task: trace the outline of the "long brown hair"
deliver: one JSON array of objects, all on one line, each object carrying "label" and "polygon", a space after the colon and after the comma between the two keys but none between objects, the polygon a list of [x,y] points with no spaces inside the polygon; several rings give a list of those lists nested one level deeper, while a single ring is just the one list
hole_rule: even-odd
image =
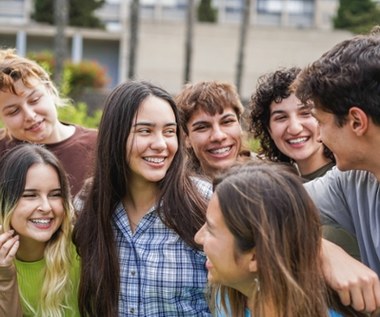
[{"label": "long brown hair", "polygon": [[[148,97],[152,95],[167,101],[175,114],[176,122],[179,123],[177,107],[171,96],[164,90],[148,82],[130,81],[117,86],[107,98],[99,128],[95,173],[91,187],[83,209],[80,214],[74,230],[73,238],[82,259],[81,280],[79,294],[79,303],[80,311],[83,316],[90,316],[113,317],[118,315],[118,302],[120,275],[116,244],[112,227],[112,216],[117,205],[128,192],[129,188],[130,169],[127,163],[126,154],[126,144],[133,122],[134,117],[143,101]],[[205,219],[206,202],[204,198],[200,196],[192,181],[184,168],[183,147],[180,129],[176,129],[179,148],[165,177],[158,183],[160,191],[158,199],[161,203],[158,212],[163,222],[177,233],[191,247],[197,247],[193,237],[196,232],[202,225]]]},{"label": "long brown hair", "polygon": [[[256,317],[267,316],[269,309],[272,317],[326,317],[328,313],[328,308],[332,307],[338,311],[344,312],[344,316],[355,316],[360,315],[345,307],[332,297],[325,283],[321,269],[320,251],[321,247],[321,237],[319,217],[317,210],[304,188],[298,176],[288,166],[277,164],[261,163],[247,164],[243,166],[233,168],[227,173],[215,179],[216,193],[225,222],[235,239],[237,253],[243,253],[255,247],[258,271],[253,274],[252,279],[258,278],[259,284],[259,290],[252,294],[254,305],[252,315]],[[225,306],[225,298],[229,299],[231,315],[235,317],[244,316],[246,297],[236,290],[220,285],[214,285],[214,292],[218,292]]]}]

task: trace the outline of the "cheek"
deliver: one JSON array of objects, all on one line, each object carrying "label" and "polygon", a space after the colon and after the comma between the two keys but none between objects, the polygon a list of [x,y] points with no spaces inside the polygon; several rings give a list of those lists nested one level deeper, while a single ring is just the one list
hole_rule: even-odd
[{"label": "cheek", "polygon": [[284,129],[280,124],[271,122],[273,123],[269,123],[268,133],[275,143],[277,143],[278,140],[281,136]]},{"label": "cheek", "polygon": [[197,151],[197,149],[201,147],[206,141],[205,141],[207,137],[206,137],[205,133],[198,133],[196,134],[191,134],[189,137],[189,142],[190,146],[195,150],[193,151]]},{"label": "cheek", "polygon": [[242,134],[242,130],[240,126],[239,125],[235,125],[237,126],[234,126],[227,130],[226,133],[233,138],[237,140],[239,140],[241,138]]}]

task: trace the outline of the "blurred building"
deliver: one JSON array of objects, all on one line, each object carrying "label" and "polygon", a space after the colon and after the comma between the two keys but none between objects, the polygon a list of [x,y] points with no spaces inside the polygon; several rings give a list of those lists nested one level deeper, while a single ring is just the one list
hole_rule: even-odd
[{"label": "blurred building", "polygon": [[[279,66],[296,65],[302,66],[316,58],[338,40],[351,36],[346,32],[332,32],[332,19],[337,9],[339,0],[252,0],[251,20],[244,72],[243,97],[248,97],[258,76],[263,72]],[[140,0],[140,10],[141,24],[139,35],[137,70],[138,77],[157,82],[174,94],[181,87],[184,64],[185,20],[187,0]],[[106,68],[111,79],[109,88],[126,79],[129,35],[129,5],[131,0],[106,0],[106,4],[95,13],[105,24],[105,30],[98,30],[68,27],[66,33],[69,40],[70,57],[75,63],[85,59],[96,60]],[[218,11],[218,24],[197,23],[195,31],[192,80],[208,80],[213,79],[234,81],[240,20],[244,0],[214,0],[213,5]],[[0,0],[0,47],[16,47],[19,54],[24,55],[30,51],[53,50],[55,27],[36,23],[30,18],[33,7],[33,0]]]}]

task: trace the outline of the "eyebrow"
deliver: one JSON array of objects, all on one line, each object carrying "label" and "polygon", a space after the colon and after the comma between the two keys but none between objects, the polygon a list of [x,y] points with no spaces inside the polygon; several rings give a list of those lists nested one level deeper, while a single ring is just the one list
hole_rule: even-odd
[{"label": "eyebrow", "polygon": [[[147,122],[141,121],[143,122],[138,122],[133,125],[133,127],[143,126],[147,126],[152,127],[156,126],[158,124],[151,122]],[[164,125],[164,127],[171,126],[177,126],[177,123],[175,122],[169,122]]]},{"label": "eyebrow", "polygon": [[[233,117],[237,119],[237,115],[234,113],[227,113],[221,117],[220,120],[221,120],[225,119],[229,117]],[[209,124],[209,121],[204,120],[201,120],[193,122],[191,126],[194,126],[202,124]]]}]

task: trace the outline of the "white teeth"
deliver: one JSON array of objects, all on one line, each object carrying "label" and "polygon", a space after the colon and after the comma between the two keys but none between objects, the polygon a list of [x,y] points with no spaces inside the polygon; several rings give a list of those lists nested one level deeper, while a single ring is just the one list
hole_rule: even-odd
[{"label": "white teeth", "polygon": [[146,157],[143,159],[149,162],[156,163],[156,164],[164,162],[165,159],[163,158],[156,158],[150,157]]},{"label": "white teeth", "polygon": [[51,219],[31,219],[30,221],[34,223],[42,224],[46,224],[50,223]]},{"label": "white teeth", "polygon": [[227,152],[232,148],[230,147],[226,147],[217,149],[213,150],[210,150],[211,153],[216,154],[222,154]]},{"label": "white teeth", "polygon": [[307,139],[307,137],[303,137],[301,138],[300,138],[289,140],[287,141],[291,144],[296,144],[305,142]]}]

